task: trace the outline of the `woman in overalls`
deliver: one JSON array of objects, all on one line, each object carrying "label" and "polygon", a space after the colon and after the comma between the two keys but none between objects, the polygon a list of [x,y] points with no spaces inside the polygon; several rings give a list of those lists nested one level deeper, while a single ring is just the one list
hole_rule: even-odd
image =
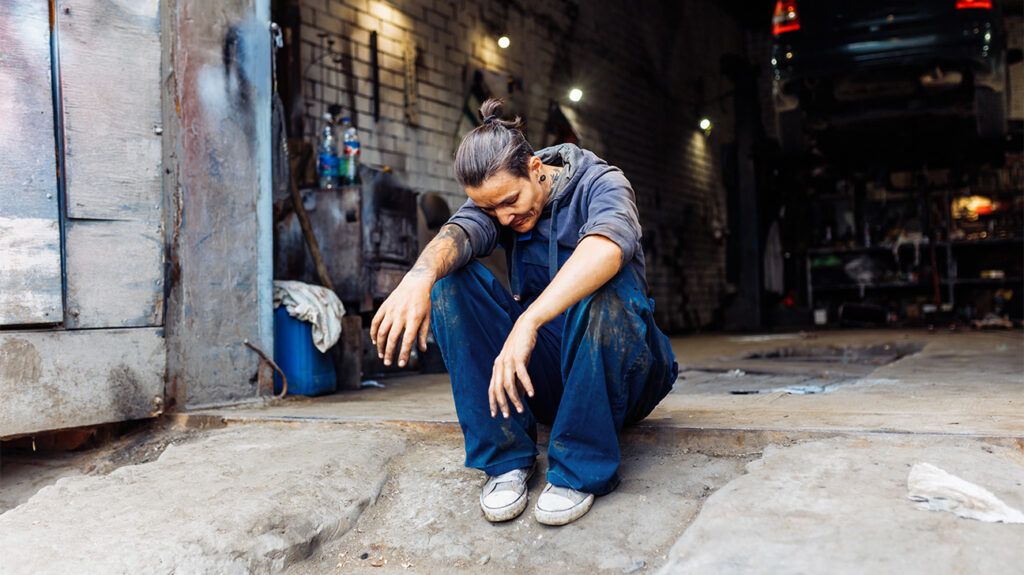
[{"label": "woman in overalls", "polygon": [[[647,295],[640,228],[633,190],[622,171],[572,143],[533,151],[520,130],[520,122],[500,119],[501,100],[490,99],[480,108],[484,123],[465,136],[455,156],[455,174],[469,198],[427,246],[414,267],[384,303],[371,323],[371,334],[386,365],[396,356],[403,366],[417,338],[423,350],[430,325],[450,374],[458,418],[465,438],[466,466],[484,471],[488,475],[479,499],[483,514],[490,521],[509,521],[528,506],[528,483],[537,457],[536,422],[550,425],[547,484],[536,501],[535,518],[543,524],[563,525],[588,512],[595,497],[612,491],[619,482],[619,430],[646,417],[671,389],[678,369],[667,337],[655,326],[652,301]],[[499,244],[504,247],[509,266],[511,294],[477,258],[489,255]]]}]

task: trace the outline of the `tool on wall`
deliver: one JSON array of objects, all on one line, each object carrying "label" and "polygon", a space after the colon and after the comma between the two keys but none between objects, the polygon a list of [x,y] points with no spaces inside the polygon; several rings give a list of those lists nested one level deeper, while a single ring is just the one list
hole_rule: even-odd
[{"label": "tool on wall", "polygon": [[315,236],[308,216],[303,205],[301,194],[296,183],[294,178],[291,178],[290,187],[293,206],[312,257],[316,268],[318,277],[322,285],[334,291],[335,289],[320,251],[318,242]]},{"label": "tool on wall", "polygon": [[[476,112],[482,104],[493,93],[485,84],[482,70],[473,69],[466,88],[460,118],[454,128],[452,150],[457,149],[463,134],[479,125],[481,121]],[[470,73],[468,65],[464,71],[464,76]]]},{"label": "tool on wall", "polygon": [[468,63],[464,69],[463,74],[465,89],[461,113],[454,127],[452,143],[452,151],[456,150],[463,135],[479,125],[482,121],[478,114],[480,107],[487,98],[494,96],[500,96],[505,102],[505,111],[510,117],[519,116],[523,123],[524,135],[528,135],[529,124],[525,96],[524,82],[521,77],[513,76],[503,72],[470,67]]},{"label": "tool on wall", "polygon": [[404,70],[405,112],[405,116],[409,124],[415,126],[419,125],[417,102],[417,80],[416,71],[417,49],[415,40],[411,35],[407,35],[404,45]]},{"label": "tool on wall", "polygon": [[345,105],[349,111],[349,116],[352,120],[354,124],[357,123],[357,115],[355,112],[355,102],[353,92],[354,77],[351,68],[351,56],[346,52],[339,51],[332,58],[334,65],[339,88],[343,90],[343,97],[345,101]]},{"label": "tool on wall", "polygon": [[[316,267],[321,284],[335,291],[329,275],[302,201],[301,195],[293,171],[289,169],[289,153],[287,145],[287,128],[284,119],[283,104],[277,90],[277,68],[272,66],[272,104],[273,132],[275,137],[273,165],[278,169],[273,170],[274,175],[287,182],[293,206]],[[280,29],[276,23],[271,23],[271,61],[276,63],[276,51],[282,46]],[[274,182],[274,186],[284,185],[284,182]]]},{"label": "tool on wall", "polygon": [[274,152],[272,156],[272,177],[273,199],[275,200],[288,194],[287,188],[290,177],[290,169],[288,143],[286,135],[287,130],[286,115],[283,102],[279,94],[277,76],[277,51],[284,46],[281,27],[273,21],[270,26],[272,39],[271,38],[272,54],[271,62],[272,70],[272,103],[271,136],[274,146]]},{"label": "tool on wall", "polygon": [[353,67],[353,58],[351,50],[343,50],[339,55],[338,62],[344,78],[345,83],[344,87],[347,107],[349,111],[353,124],[358,127],[359,123],[358,118],[359,114],[356,113],[356,102],[355,98],[356,82]]},{"label": "tool on wall", "polygon": [[[315,53],[313,59],[307,67],[307,73],[314,63],[318,63],[328,55],[327,48],[327,39],[328,33],[321,31],[317,33],[319,40],[319,53]],[[326,79],[321,73],[316,80],[312,80],[313,84],[313,95],[316,101],[321,102],[321,108],[316,116],[321,118],[325,110],[323,107],[323,86]],[[314,134],[318,131],[314,126],[313,132]]]},{"label": "tool on wall", "polygon": [[379,68],[378,45],[378,35],[376,31],[370,33],[370,59],[372,88],[373,110],[374,122],[378,122],[380,118],[380,91]]}]

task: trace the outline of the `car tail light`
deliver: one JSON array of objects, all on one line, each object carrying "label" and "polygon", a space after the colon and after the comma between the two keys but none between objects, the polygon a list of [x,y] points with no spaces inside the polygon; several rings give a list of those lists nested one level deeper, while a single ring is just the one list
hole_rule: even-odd
[{"label": "car tail light", "polygon": [[956,9],[992,9],[992,0],[956,0]]},{"label": "car tail light", "polygon": [[[778,0],[775,5],[772,21],[772,33],[774,37],[784,33],[796,31],[800,29],[800,23],[795,0]],[[958,0],[959,2],[968,0]]]}]

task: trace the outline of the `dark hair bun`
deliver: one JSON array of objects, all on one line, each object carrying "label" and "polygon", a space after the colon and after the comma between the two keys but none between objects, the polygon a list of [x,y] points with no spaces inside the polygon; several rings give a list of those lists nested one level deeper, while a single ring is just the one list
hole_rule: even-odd
[{"label": "dark hair bun", "polygon": [[487,179],[504,170],[517,178],[529,178],[528,162],[534,153],[521,128],[522,122],[518,116],[512,122],[500,118],[503,102],[496,98],[489,98],[482,104],[480,111],[483,124],[476,127],[463,137],[455,154],[454,169],[456,177],[462,186],[468,188],[481,186]]},{"label": "dark hair bun", "polygon": [[506,128],[518,130],[522,128],[522,122],[520,117],[516,116],[514,120],[510,121],[501,119],[501,115],[504,103],[501,99],[492,97],[487,99],[481,106],[480,110],[481,118],[486,122],[488,118],[493,116],[489,125],[499,125]]}]

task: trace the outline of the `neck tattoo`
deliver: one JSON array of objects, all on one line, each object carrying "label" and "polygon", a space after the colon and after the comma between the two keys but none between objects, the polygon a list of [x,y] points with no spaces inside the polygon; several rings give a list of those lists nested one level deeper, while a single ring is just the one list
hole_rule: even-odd
[{"label": "neck tattoo", "polygon": [[562,168],[552,167],[548,178],[550,182],[549,187],[549,194],[553,192],[557,184],[559,178],[562,172]]},{"label": "neck tattoo", "polygon": [[555,187],[562,169],[552,166],[546,175],[546,179],[548,183],[547,190],[547,196],[543,205],[548,205],[553,200]]}]

